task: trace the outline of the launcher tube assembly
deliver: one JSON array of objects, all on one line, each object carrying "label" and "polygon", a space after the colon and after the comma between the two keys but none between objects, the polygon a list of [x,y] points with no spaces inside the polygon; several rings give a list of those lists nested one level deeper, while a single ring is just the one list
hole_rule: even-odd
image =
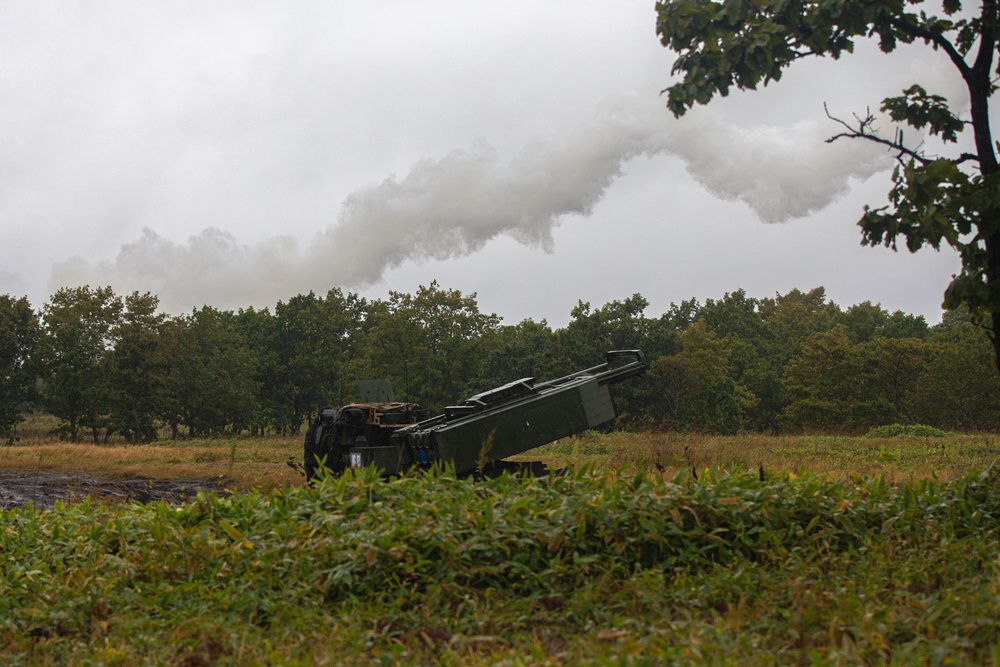
[{"label": "launcher tube assembly", "polygon": [[364,442],[350,446],[347,464],[354,468],[374,464],[390,476],[414,466],[427,467],[437,463],[453,465],[459,475],[480,470],[500,460],[610,422],[617,417],[610,389],[612,384],[643,375],[647,365],[640,350],[608,351],[605,363],[557,379],[536,383],[534,378],[524,378],[473,396],[456,405],[446,407],[443,414],[395,430],[388,444],[377,446]]}]

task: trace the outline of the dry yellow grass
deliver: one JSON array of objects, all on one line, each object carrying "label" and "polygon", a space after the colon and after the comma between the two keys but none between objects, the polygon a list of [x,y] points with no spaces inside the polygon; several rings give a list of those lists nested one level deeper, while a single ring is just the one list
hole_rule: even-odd
[{"label": "dry yellow grass", "polygon": [[895,482],[924,478],[950,479],[1000,462],[1000,436],[993,434],[951,434],[942,438],[870,438],[862,436],[775,436],[756,434],[731,436],[673,433],[619,433],[607,435],[593,433],[577,438],[568,438],[535,450],[520,458],[541,460],[551,467],[591,463],[597,466],[675,474],[683,470],[730,469],[757,470],[762,466],[766,473],[798,473],[806,471],[823,476],[842,478],[853,476],[880,477]]},{"label": "dry yellow grass", "polygon": [[50,442],[35,444],[0,445],[0,469],[51,472],[83,472],[110,477],[137,477],[159,479],[223,479],[230,488],[243,490],[254,488],[264,490],[304,483],[304,477],[286,464],[290,456],[300,461],[302,456],[300,437],[288,438],[271,437],[267,438],[246,438],[163,441],[147,445],[124,445],[120,444],[98,445],[82,443]]},{"label": "dry yellow grass", "polygon": [[[869,438],[857,436],[770,436],[753,434],[728,437],[671,433],[591,433],[581,437],[564,439],[513,458],[523,460],[540,460],[552,468],[592,464],[597,467],[675,475],[682,470],[730,469],[757,470],[762,466],[767,474],[808,472],[840,479],[853,476],[884,477],[892,483],[929,477],[947,480],[1000,462],[1000,437],[994,434],[952,435],[942,438]],[[82,472],[114,478],[132,477],[178,480],[221,480],[232,490],[267,490],[305,483],[302,474],[288,465],[288,461],[302,462],[302,436],[285,437],[177,440],[144,445],[66,443],[42,437],[0,447],[0,470],[59,472]]]}]

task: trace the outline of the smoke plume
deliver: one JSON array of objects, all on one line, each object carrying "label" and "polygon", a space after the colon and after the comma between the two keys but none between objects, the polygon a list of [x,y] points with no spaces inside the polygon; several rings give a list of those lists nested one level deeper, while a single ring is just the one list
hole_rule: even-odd
[{"label": "smoke plume", "polygon": [[[486,142],[415,163],[403,177],[390,176],[381,182],[357,189],[344,200],[335,223],[320,231],[303,250],[291,237],[276,237],[253,247],[240,244],[230,233],[212,227],[178,244],[146,228],[139,239],[122,247],[114,260],[92,263],[76,257],[59,264],[53,270],[52,285],[109,284],[122,292],[136,290],[157,293],[165,310],[177,312],[205,303],[228,308],[249,305],[267,305],[295,294],[337,286],[354,289],[377,283],[386,271],[408,261],[456,258],[474,253],[501,234],[550,252],[553,248],[553,229],[574,216],[589,216],[631,158],[670,154],[684,161],[690,174],[716,197],[744,202],[765,223],[781,222],[820,210],[849,189],[851,179],[864,179],[888,167],[891,157],[866,142],[841,141],[826,145],[830,126],[807,122],[790,128],[741,128],[727,123],[715,112],[698,107],[679,121],[666,113],[660,101],[624,95],[605,103],[585,125],[560,135],[532,141],[514,158],[506,161]],[[697,221],[677,220],[674,224],[701,224]]]}]

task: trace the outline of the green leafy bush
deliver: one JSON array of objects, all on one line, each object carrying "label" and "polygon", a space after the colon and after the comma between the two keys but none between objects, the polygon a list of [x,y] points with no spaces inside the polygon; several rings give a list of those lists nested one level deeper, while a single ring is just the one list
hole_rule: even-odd
[{"label": "green leafy bush", "polygon": [[874,428],[868,431],[865,436],[869,438],[907,438],[930,437],[945,437],[949,434],[941,430],[930,426],[916,424],[912,425],[895,423]]}]

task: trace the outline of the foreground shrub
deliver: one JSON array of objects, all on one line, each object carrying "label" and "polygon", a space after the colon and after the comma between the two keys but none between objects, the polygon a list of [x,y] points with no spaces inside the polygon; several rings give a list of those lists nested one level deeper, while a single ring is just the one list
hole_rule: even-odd
[{"label": "foreground shrub", "polygon": [[944,431],[930,426],[922,425],[908,425],[896,423],[873,428],[864,435],[869,438],[907,438],[930,437],[947,437],[948,434]]}]

